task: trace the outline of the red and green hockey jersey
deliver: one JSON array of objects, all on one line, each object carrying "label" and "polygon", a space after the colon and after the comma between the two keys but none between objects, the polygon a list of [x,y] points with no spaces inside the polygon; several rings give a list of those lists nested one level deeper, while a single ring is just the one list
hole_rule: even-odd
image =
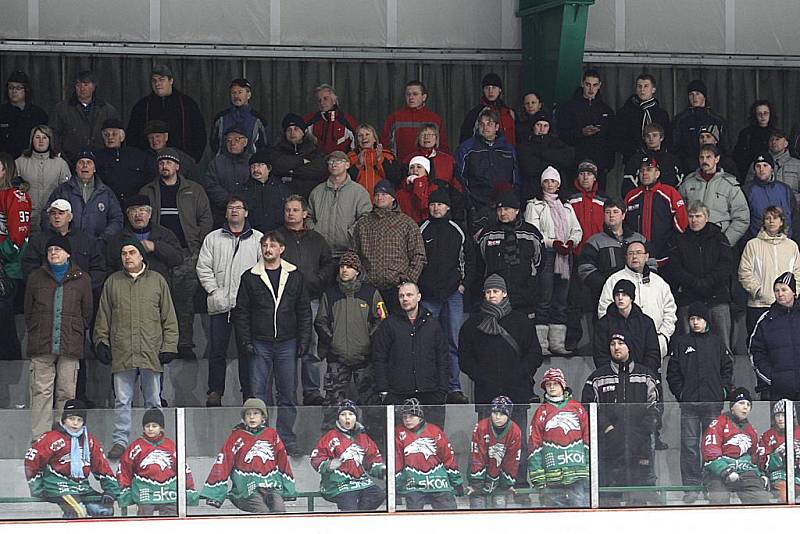
[{"label": "red and green hockey jersey", "polygon": [[[141,437],[130,444],[121,458],[117,474],[117,479],[120,489],[119,506],[128,506],[133,504],[158,505],[175,503],[177,499],[177,461],[175,443],[162,435],[156,442],[149,441],[145,436]],[[199,499],[189,467],[185,465],[187,505],[196,505]]]},{"label": "red and green hockey jersey", "polygon": [[397,425],[395,435],[396,457],[396,471],[395,475],[397,492],[401,494],[413,492],[437,492],[452,491],[454,487],[462,485],[463,480],[458,468],[452,447],[447,438],[439,427],[430,423],[424,422],[415,430],[409,430],[401,425]]},{"label": "red and green hockey jersey", "polygon": [[[102,492],[117,497],[119,493],[119,487],[99,442],[88,431],[80,438],[73,438],[63,430],[51,430],[41,435],[31,446],[25,455],[24,466],[26,476],[32,497],[54,497],[66,495],[89,495],[98,493],[91,487],[88,476],[92,474],[100,483]],[[89,464],[82,467],[84,478],[72,478],[71,473],[71,439],[80,439],[83,447],[88,446],[90,455]]]},{"label": "red and green hockey jersey", "polygon": [[[362,426],[357,423],[357,427],[351,432],[347,433],[335,428],[324,434],[319,440],[311,454],[310,459],[311,466],[321,474],[320,491],[324,497],[334,497],[340,494],[360,490],[375,485],[370,476],[381,476],[385,474],[386,468],[382,456],[375,443],[364,431]],[[331,461],[338,458],[342,461],[341,465],[333,470],[329,469]]]},{"label": "red and green hockey jersey", "polygon": [[[200,497],[222,502],[229,496],[238,500],[249,498],[259,488],[266,488],[278,491],[283,497],[292,498],[296,496],[295,482],[285,447],[276,430],[270,427],[264,426],[251,430],[240,423],[233,431],[226,441],[219,453],[203,488]],[[232,481],[232,489],[228,490],[228,478]]]},{"label": "red and green hockey jersey", "polygon": [[528,439],[528,448],[530,452],[528,459],[528,480],[531,485],[539,488],[543,487],[568,485],[580,480],[589,478],[589,430],[588,417],[582,405],[568,394],[559,402],[551,401],[546,396],[532,418]]},{"label": "red and green hockey jersey", "polygon": [[502,431],[498,433],[490,418],[486,418],[479,421],[474,428],[471,447],[470,468],[468,479],[471,485],[486,493],[491,493],[497,488],[508,488],[514,485],[516,473],[519,466],[522,436],[519,426],[510,420]]},{"label": "red and green hockey jersey", "polygon": [[745,420],[738,424],[730,414],[724,413],[711,422],[708,428],[703,435],[701,446],[701,453],[704,464],[704,468],[715,475],[719,475],[731,465],[737,473],[760,470],[756,463],[758,459],[758,438],[756,432],[750,423]]},{"label": "red and green hockey jersey", "polygon": [[[786,467],[785,432],[773,427],[762,434],[759,445],[759,457],[758,462],[761,469],[765,471],[772,482],[786,481]],[[800,484],[800,433],[800,426],[796,426],[794,431],[795,477],[795,484]]]},{"label": "red and green hockey jersey", "polygon": [[24,246],[30,234],[30,223],[32,207],[31,198],[27,193],[16,188],[0,189],[0,257],[5,265],[6,271],[11,278],[18,279],[23,279],[21,267],[21,257],[24,251]]}]

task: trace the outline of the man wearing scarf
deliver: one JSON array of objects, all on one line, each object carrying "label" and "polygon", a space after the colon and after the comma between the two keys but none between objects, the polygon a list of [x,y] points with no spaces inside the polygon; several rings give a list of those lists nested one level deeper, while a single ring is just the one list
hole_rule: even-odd
[{"label": "man wearing scarf", "polygon": [[635,93],[629,97],[625,103],[617,112],[616,117],[617,148],[623,155],[625,162],[642,147],[642,140],[644,133],[644,128],[649,125],[655,123],[663,128],[665,136],[665,145],[670,147],[671,139],[670,118],[668,112],[661,108],[658,100],[655,96],[656,92],[656,80],[652,75],[643,73],[636,78]]},{"label": "man wearing scarf", "polygon": [[498,113],[500,126],[499,131],[512,147],[516,138],[515,129],[515,112],[507,106],[501,97],[503,92],[502,80],[498,74],[492,72],[485,75],[481,81],[482,95],[479,104],[471,109],[467,114],[460,128],[459,143],[463,143],[477,133],[479,129],[479,115],[486,108]]}]

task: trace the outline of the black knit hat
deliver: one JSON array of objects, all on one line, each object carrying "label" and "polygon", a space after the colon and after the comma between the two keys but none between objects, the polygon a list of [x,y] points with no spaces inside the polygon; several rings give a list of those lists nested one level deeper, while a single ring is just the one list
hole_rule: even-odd
[{"label": "black knit hat", "polygon": [[491,86],[495,86],[501,89],[503,89],[502,80],[498,74],[492,72],[487,74],[482,78],[481,87]]},{"label": "black knit hat", "polygon": [[692,80],[688,85],[687,90],[687,94],[696,91],[701,93],[705,96],[707,96],[707,88],[705,84],[702,80]]},{"label": "black knit hat", "polygon": [[765,163],[769,165],[774,169],[775,165],[774,159],[772,155],[768,151],[764,151],[757,154],[757,155],[753,161],[753,168],[758,163]]},{"label": "black knit hat", "polygon": [[337,411],[337,418],[343,411],[349,411],[358,417],[358,408],[355,402],[349,399],[344,399],[338,404]]},{"label": "black knit hat", "polygon": [[143,258],[147,257],[144,247],[139,240],[134,237],[123,240],[120,244],[120,253],[124,247],[128,246],[132,246],[136,248],[140,253]]},{"label": "black knit hat", "polygon": [[503,395],[493,398],[491,405],[491,412],[495,412],[504,414],[508,416],[512,415],[513,409],[513,403],[509,397]]},{"label": "black knit hat", "polygon": [[168,147],[162,149],[158,151],[157,161],[164,159],[172,161],[179,164],[181,163],[180,153],[174,148]]},{"label": "black knit hat", "polygon": [[742,400],[746,400],[752,402],[752,399],[750,391],[747,388],[741,387],[733,389],[729,396],[730,406],[732,406],[737,402]]},{"label": "black knit hat", "polygon": [[281,123],[282,129],[284,132],[291,126],[295,126],[301,129],[301,130],[305,130],[307,126],[305,122],[301,116],[297,114],[293,113],[287,113],[283,118]]},{"label": "black knit hat", "polygon": [[384,193],[388,194],[394,198],[396,198],[396,192],[394,187],[389,180],[381,179],[374,187],[374,194],[380,193]]},{"label": "black knit hat", "polygon": [[631,299],[635,299],[636,289],[634,284],[630,280],[626,279],[619,279],[613,287],[612,296],[619,293],[623,293],[630,297]]},{"label": "black knit hat", "polygon": [[609,343],[614,340],[619,341],[627,345],[627,341],[624,334],[620,332],[615,332],[611,334],[609,339]]},{"label": "black knit hat", "polygon": [[495,208],[507,207],[515,209],[520,209],[520,203],[519,199],[514,191],[510,189],[498,193],[495,204]]},{"label": "black knit hat", "polygon": [[796,296],[797,292],[797,289],[795,276],[790,272],[784,272],[774,281],[773,285],[780,283],[788,285],[789,287]]},{"label": "black knit hat", "polygon": [[82,147],[79,152],[75,160],[76,162],[81,159],[89,159],[95,163],[96,163],[96,157],[93,151],[88,147]]},{"label": "black knit hat", "polygon": [[249,165],[260,163],[271,166],[270,150],[259,150],[252,155],[249,160]]},{"label": "black knit hat", "polygon": [[428,204],[439,203],[449,206],[451,205],[451,201],[450,196],[447,189],[441,187],[429,194],[428,200]]},{"label": "black knit hat", "polygon": [[708,307],[705,302],[699,301],[695,301],[689,305],[687,313],[687,317],[699,317],[707,320],[709,315],[709,311]]},{"label": "black knit hat", "polygon": [[67,401],[66,400],[62,413],[61,422],[65,421],[67,417],[72,416],[77,416],[82,418],[85,424],[86,421],[87,409],[86,404],[82,401],[78,399],[72,399]]},{"label": "black knit hat", "polygon": [[65,251],[66,253],[71,254],[71,247],[68,237],[57,234],[48,239],[45,250],[49,249],[52,246],[58,247]]},{"label": "black knit hat", "polygon": [[251,89],[251,85],[249,81],[247,79],[243,78],[236,78],[231,81],[229,85],[229,88],[235,86],[241,87],[244,88]]},{"label": "black knit hat", "polygon": [[143,414],[142,421],[142,427],[149,423],[155,423],[162,427],[162,430],[165,426],[165,417],[162,411],[158,407],[154,407],[149,409]]},{"label": "black knit hat", "polygon": [[533,115],[530,121],[532,126],[539,122],[546,122],[552,125],[552,115],[548,111],[544,110],[540,110]]}]

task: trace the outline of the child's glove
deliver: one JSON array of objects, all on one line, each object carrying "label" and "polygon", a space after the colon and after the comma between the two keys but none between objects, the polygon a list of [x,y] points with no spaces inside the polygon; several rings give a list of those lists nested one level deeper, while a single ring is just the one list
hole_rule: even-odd
[{"label": "child's glove", "polygon": [[464,486],[463,484],[460,484],[454,487],[455,495],[459,497],[461,497],[465,495],[465,491]]},{"label": "child's glove", "polygon": [[770,486],[770,482],[768,477],[765,474],[760,477],[764,490],[768,491]]},{"label": "child's glove", "polygon": [[208,505],[218,509],[222,507],[223,503],[222,501],[215,500],[211,499],[207,499],[206,502]]},{"label": "child's glove", "polygon": [[111,364],[112,360],[110,348],[106,343],[100,343],[97,347],[95,352],[97,360],[101,363],[105,365]]},{"label": "child's glove", "polygon": [[329,461],[328,466],[327,466],[329,471],[334,471],[339,468],[342,464],[343,462],[341,458],[337,457]]},{"label": "child's glove", "polygon": [[160,353],[159,354],[159,362],[163,365],[169,364],[172,361],[177,357],[177,354],[172,352],[162,352]]},{"label": "child's glove", "polygon": [[112,494],[104,493],[101,497],[100,502],[104,505],[108,505],[112,504],[115,500],[115,498]]},{"label": "child's glove", "polygon": [[730,483],[734,483],[738,482],[740,478],[738,473],[735,471],[735,467],[732,465],[725,468],[720,474],[721,478],[726,482]]}]

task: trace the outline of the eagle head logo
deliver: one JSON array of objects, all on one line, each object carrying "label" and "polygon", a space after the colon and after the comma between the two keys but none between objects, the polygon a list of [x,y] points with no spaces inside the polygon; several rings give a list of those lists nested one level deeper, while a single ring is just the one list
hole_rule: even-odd
[{"label": "eagle head logo", "polygon": [[726,441],[724,445],[730,445],[738,447],[740,451],[740,455],[743,455],[749,451],[752,446],[752,441],[750,437],[746,434],[741,433],[735,435]]},{"label": "eagle head logo", "polygon": [[574,430],[580,430],[580,422],[577,414],[573,412],[567,412],[563,411],[557,413],[549,420],[547,422],[545,426],[545,431],[547,431],[558,428],[562,429],[565,435]]},{"label": "eagle head logo", "polygon": [[162,472],[170,468],[172,463],[171,454],[168,452],[163,450],[155,449],[149,453],[141,463],[141,467],[145,467],[149,465],[156,465],[160,467]]},{"label": "eagle head logo", "polygon": [[269,461],[275,461],[275,456],[274,449],[271,443],[265,441],[257,440],[248,451],[244,459],[245,463],[250,463],[253,459],[257,457],[261,459],[262,463],[266,463]]},{"label": "eagle head logo", "polygon": [[433,438],[418,438],[404,448],[404,455],[407,456],[417,453],[422,453],[427,461],[431,456],[436,456],[436,446]]}]

